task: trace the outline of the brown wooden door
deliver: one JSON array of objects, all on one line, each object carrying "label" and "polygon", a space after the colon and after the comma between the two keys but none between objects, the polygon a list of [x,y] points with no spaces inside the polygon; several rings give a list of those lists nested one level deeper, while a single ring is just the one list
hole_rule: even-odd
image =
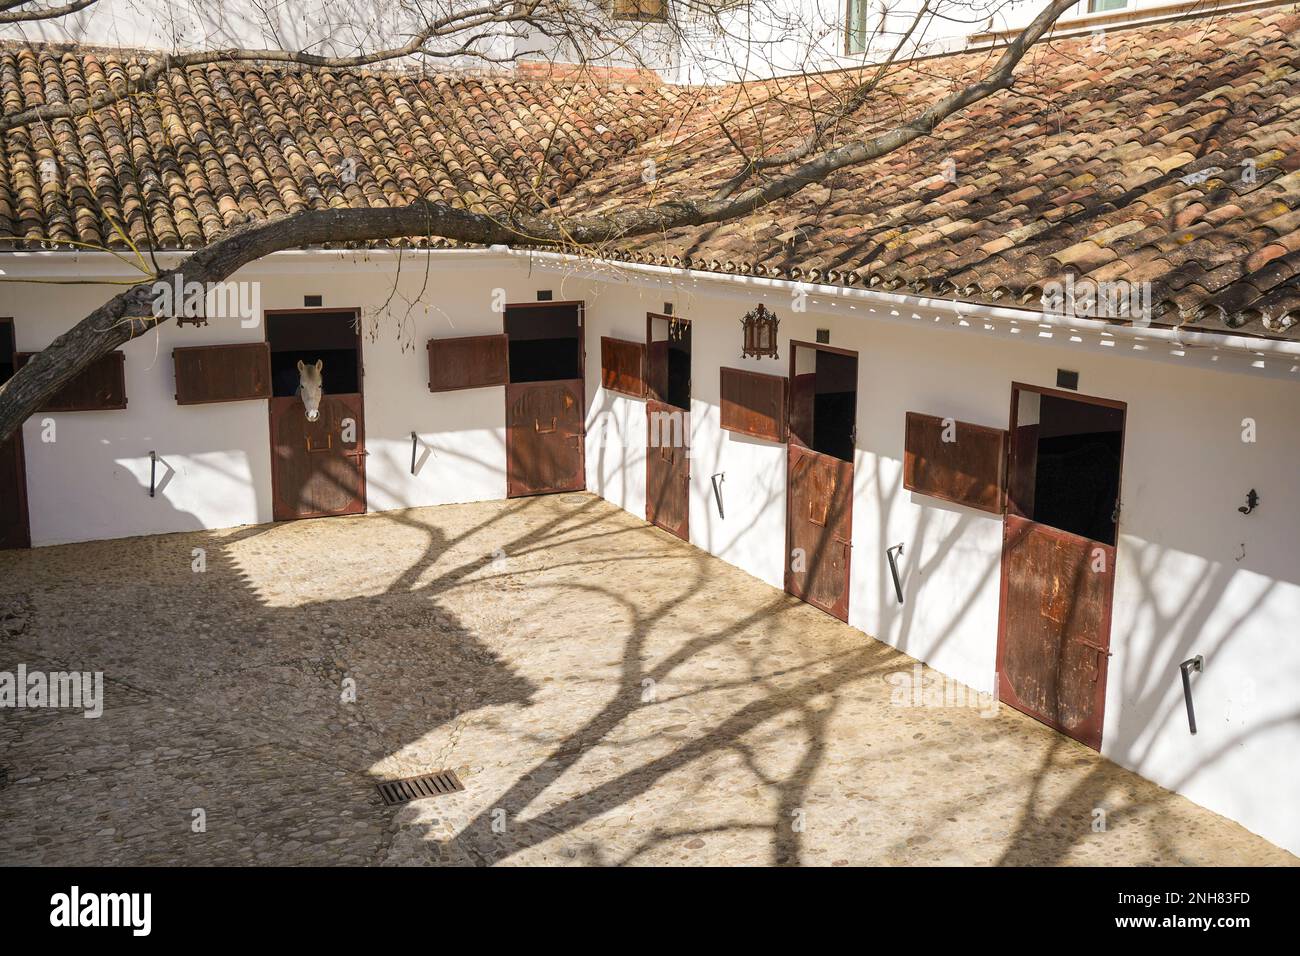
[{"label": "brown wooden door", "polygon": [[1100,749],[1104,711],[1115,559],[1115,548],[1109,545],[1010,514],[1004,520],[1001,609],[1002,627],[998,659],[1000,700],[1095,749]]},{"label": "brown wooden door", "polygon": [[0,445],[0,549],[25,548],[30,547],[29,517],[26,496],[25,469],[21,429]]},{"label": "brown wooden door", "polygon": [[684,540],[689,540],[689,490],[690,468],[686,414],[682,409],[659,401],[647,400],[647,431],[646,520]]},{"label": "brown wooden door", "polygon": [[1000,700],[1095,749],[1101,749],[1118,533],[1125,408],[1121,402],[1017,383],[1013,384],[1009,426],[996,683]]},{"label": "brown wooden door", "polygon": [[583,389],[583,379],[514,383],[506,385],[507,427],[507,493],[509,497],[580,490],[585,489]]},{"label": "brown wooden door", "polygon": [[834,456],[816,452],[806,447],[791,444],[788,449],[788,493],[785,585],[787,592],[847,622],[848,615],[851,547],[853,464]]},{"label": "brown wooden door", "polygon": [[[366,509],[364,415],[361,395],[354,394],[325,394],[320,405],[320,416],[316,422],[307,422],[302,401],[297,396],[270,399],[272,450],[273,513],[275,520],[283,520],[364,513]],[[350,418],[355,442],[347,443],[345,431]]]}]

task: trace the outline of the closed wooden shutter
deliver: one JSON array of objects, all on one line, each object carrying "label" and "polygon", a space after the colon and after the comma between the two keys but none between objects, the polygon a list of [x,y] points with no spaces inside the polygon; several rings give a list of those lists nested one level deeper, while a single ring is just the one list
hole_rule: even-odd
[{"label": "closed wooden shutter", "polygon": [[611,0],[611,11],[615,19],[622,19],[652,21],[665,21],[667,17],[667,0]]},{"label": "closed wooden shutter", "polygon": [[744,370],[724,367],[720,369],[721,425],[723,429],[777,442],[786,441],[788,431],[786,418],[787,396],[787,378]]},{"label": "closed wooden shutter", "polygon": [[1001,513],[1005,470],[1007,432],[1003,430],[908,411],[905,429],[904,487],[908,490],[993,513]]},{"label": "closed wooden shutter", "polygon": [[[124,353],[116,351],[98,359],[79,373],[50,397],[37,410],[43,412],[63,412],[125,409],[127,404],[124,375]],[[28,362],[35,353],[15,353],[15,367],[20,368]]]},{"label": "closed wooden shutter", "polygon": [[644,343],[602,336],[601,346],[602,386],[607,389],[636,397],[643,397],[647,394],[646,371],[646,347]]},{"label": "closed wooden shutter", "polygon": [[439,392],[500,385],[504,385],[509,381],[508,371],[509,341],[505,334],[430,339],[427,344],[430,392]]},{"label": "closed wooden shutter", "polygon": [[176,386],[176,402],[181,405],[200,404],[271,398],[270,348],[266,342],[253,343],[176,348],[173,352]]}]

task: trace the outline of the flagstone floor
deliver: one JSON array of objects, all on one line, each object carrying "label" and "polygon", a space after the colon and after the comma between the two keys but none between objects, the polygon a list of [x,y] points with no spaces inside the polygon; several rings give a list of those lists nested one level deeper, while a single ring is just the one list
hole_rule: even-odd
[{"label": "flagstone floor", "polygon": [[[1146,864],[1296,864],[1298,859],[1223,818],[1139,778],[1016,712],[892,705],[890,675],[911,670],[914,661],[589,495],[566,495],[0,553],[0,671],[103,671],[103,716],[65,710],[0,710],[0,861],[11,864]],[[466,790],[397,807],[382,806],[375,781],[455,767]]]}]

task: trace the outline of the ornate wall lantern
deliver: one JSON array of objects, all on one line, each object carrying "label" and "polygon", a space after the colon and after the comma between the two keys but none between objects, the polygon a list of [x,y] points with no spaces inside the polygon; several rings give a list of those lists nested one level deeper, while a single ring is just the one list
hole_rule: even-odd
[{"label": "ornate wall lantern", "polygon": [[744,335],[742,357],[768,357],[779,358],[777,350],[777,335],[779,320],[776,315],[760,303],[741,319]]}]

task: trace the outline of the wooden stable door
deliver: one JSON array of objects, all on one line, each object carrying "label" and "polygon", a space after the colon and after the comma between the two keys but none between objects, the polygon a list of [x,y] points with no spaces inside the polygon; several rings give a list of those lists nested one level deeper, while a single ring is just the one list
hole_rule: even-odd
[{"label": "wooden stable door", "polygon": [[1123,404],[1024,386],[1014,387],[1001,574],[1001,602],[997,662],[999,699],[1094,749],[1101,748],[1115,572],[1124,412]]},{"label": "wooden stable door", "polygon": [[272,465],[273,511],[275,520],[359,514],[366,511],[365,450],[363,405],[360,394],[326,394],[322,399],[317,422],[307,421],[303,402],[296,396],[270,399],[270,415],[273,454]]},{"label": "wooden stable door", "polygon": [[25,469],[21,427],[14,435],[0,444],[0,549],[23,548],[30,547],[30,537],[28,511],[26,497]]},{"label": "wooden stable door", "polygon": [[1100,746],[1104,710],[1115,551],[1114,547],[1009,514],[1004,524],[1002,603],[1005,630],[999,661],[999,690],[1002,701],[1097,750]]},{"label": "wooden stable door", "polygon": [[585,487],[583,393],[583,380],[568,380],[513,383],[506,386],[507,424],[507,494],[511,497],[581,490]]},{"label": "wooden stable door", "polygon": [[785,584],[787,592],[844,621],[848,620],[852,518],[853,463],[791,443],[788,450],[787,546]]},{"label": "wooden stable door", "polygon": [[672,405],[651,399],[646,401],[648,443],[647,447],[646,500],[646,517],[648,521],[684,540],[689,540],[689,491],[690,469],[686,415],[683,410]]}]

